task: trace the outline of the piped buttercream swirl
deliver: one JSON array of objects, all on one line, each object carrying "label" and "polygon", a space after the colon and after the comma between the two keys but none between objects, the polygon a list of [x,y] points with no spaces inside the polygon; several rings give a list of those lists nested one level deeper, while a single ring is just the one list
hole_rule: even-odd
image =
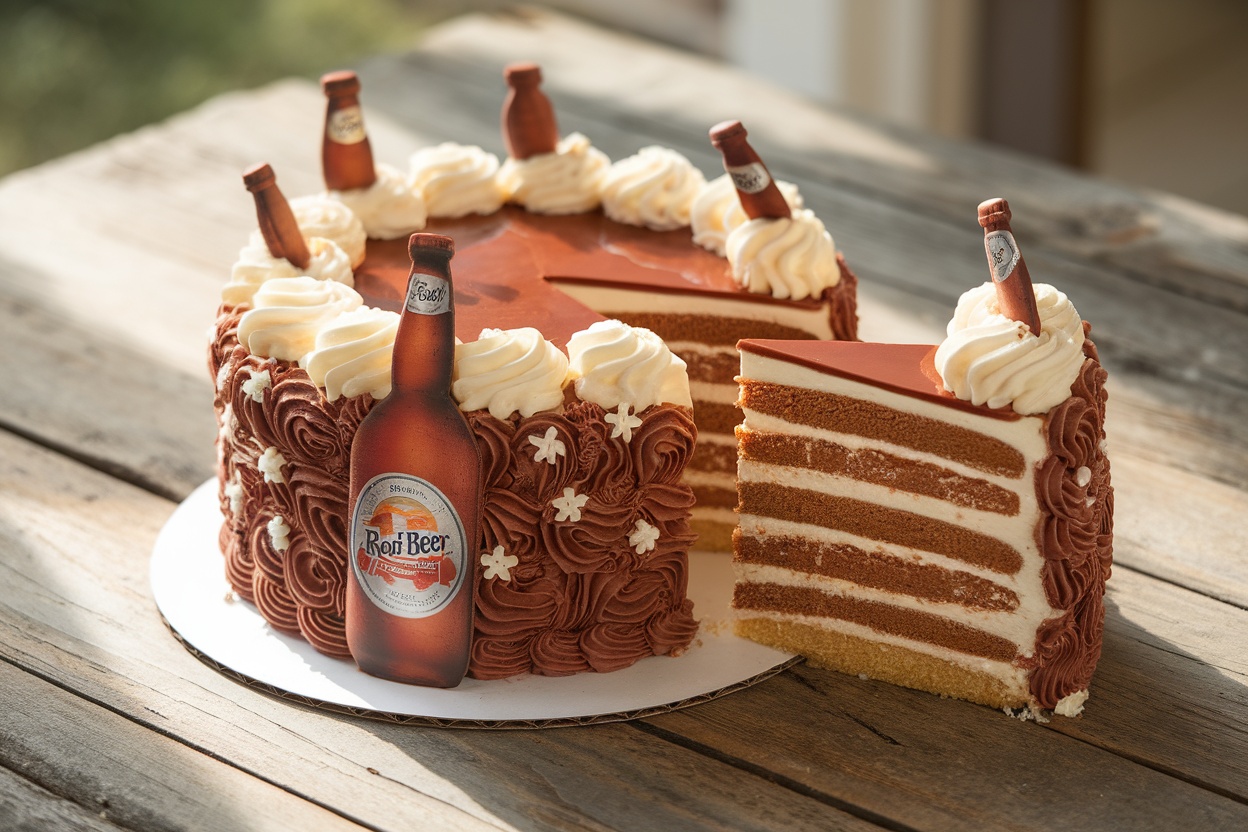
[{"label": "piped buttercream swirl", "polygon": [[354,282],[351,260],[345,251],[329,239],[314,237],[307,240],[311,260],[307,268],[301,270],[284,258],[273,257],[263,239],[257,232],[248,245],[240,250],[239,257],[232,268],[230,280],[222,288],[222,300],[228,307],[250,304],[258,288],[269,280],[306,276],[323,281],[334,281],[353,288]]},{"label": "piped buttercream swirl", "polygon": [[610,166],[610,159],[601,151],[592,147],[588,138],[579,133],[572,133],[560,140],[555,152],[537,155],[523,160],[507,159],[500,168],[499,179],[509,200],[518,203],[531,212],[546,214],[566,214],[586,212],[598,207],[601,202],[601,189],[604,175]]},{"label": "piped buttercream swirl", "polygon": [[687,158],[672,149],[648,145],[636,154],[613,164],[604,176],[602,188],[602,202],[604,213],[614,221],[663,231],[689,226],[693,200],[705,184],[705,177]]},{"label": "piped buttercream swirl", "polygon": [[357,215],[369,237],[380,239],[396,239],[424,228],[427,218],[427,208],[423,197],[407,175],[398,169],[386,164],[376,164],[376,181],[368,188],[345,191],[330,191],[329,196],[342,202]]},{"label": "piped buttercream swirl", "polygon": [[537,329],[526,327],[509,330],[485,329],[477,341],[457,345],[455,351],[455,368],[452,392],[462,411],[487,410],[497,419],[505,419],[518,411],[523,418],[542,411],[558,409],[563,400],[563,387],[567,377],[568,357],[543,337]]},{"label": "piped buttercream swirl", "polygon": [[692,407],[686,364],[671,352],[663,341],[649,330],[611,320],[596,322],[587,329],[574,334],[568,342],[569,367],[578,397],[610,411],[627,403],[638,413],[653,405],[668,403]]},{"label": "piped buttercream swirl", "polygon": [[497,177],[500,165],[498,157],[476,146],[446,142],[436,146],[422,149],[410,157],[410,178],[413,185],[423,194],[430,217],[461,217],[470,214],[489,214],[498,210],[505,201],[505,195]]},{"label": "piped buttercream swirl", "polygon": [[369,393],[376,399],[384,398],[390,392],[393,345],[400,317],[393,312],[370,307],[358,307],[342,313],[322,326],[316,334],[313,348],[301,358],[300,363],[315,384],[323,388],[328,401]]},{"label": "piped buttercream swirl", "polygon": [[[727,236],[732,230],[746,222],[749,218],[742,207],[735,186],[726,173],[704,184],[692,203],[690,219],[695,243],[725,257]],[[804,201],[795,184],[777,179],[776,184],[792,210],[804,208]]]},{"label": "piped buttercream swirl", "polygon": [[961,399],[994,408],[1010,405],[1020,414],[1042,414],[1066,400],[1084,362],[1084,330],[1079,315],[1065,294],[1046,284],[1033,285],[1042,328],[1038,336],[1029,332],[1024,324],[1010,319],[1000,310],[994,285],[988,282],[963,294],[947,327],[947,336],[935,353],[935,365],[947,390]]},{"label": "piped buttercream swirl", "polygon": [[[365,255],[366,233],[362,222],[348,206],[324,193],[303,196],[290,200],[290,206],[304,238],[320,237],[331,240],[346,252],[353,267],[362,263]],[[254,231],[252,240],[259,238],[259,231]]]},{"label": "piped buttercream swirl", "polygon": [[734,279],[740,286],[751,292],[771,295],[776,298],[797,300],[820,296],[824,290],[839,283],[841,275],[832,238],[820,220],[810,210],[795,210],[790,218],[768,218],[750,219],[732,230],[727,236],[726,251]]},{"label": "piped buttercream swirl", "polygon": [[341,283],[302,276],[269,280],[258,289],[252,299],[253,308],[243,315],[238,328],[238,338],[254,355],[296,362],[314,348],[317,333],[322,326],[345,312],[362,306],[362,298],[354,289]]}]

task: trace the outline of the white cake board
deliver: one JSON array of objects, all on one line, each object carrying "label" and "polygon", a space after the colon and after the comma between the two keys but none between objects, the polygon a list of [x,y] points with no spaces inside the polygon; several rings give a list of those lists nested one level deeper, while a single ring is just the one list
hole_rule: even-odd
[{"label": "white cake board", "polygon": [[397,722],[462,727],[507,728],[551,727],[633,719],[708,701],[768,678],[801,659],[735,636],[730,630],[729,607],[733,583],[730,557],[724,553],[690,552],[689,592],[701,630],[682,657],[649,657],[612,674],[582,673],[565,677],[522,676],[496,681],[465,680],[456,688],[447,690],[409,686],[369,676],[351,662],[323,656],[302,640],[272,630],[253,605],[236,598],[225,579],[223,559],[217,544],[220,521],[216,479],[199,486],[174,512],[157,538],[151,561],[151,581],[156,603],[170,629],[192,653],[222,672],[247,685],[315,707]]}]

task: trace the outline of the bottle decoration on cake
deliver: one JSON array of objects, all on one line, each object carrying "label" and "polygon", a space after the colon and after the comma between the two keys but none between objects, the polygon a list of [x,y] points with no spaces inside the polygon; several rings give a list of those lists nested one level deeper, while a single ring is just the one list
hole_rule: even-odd
[{"label": "bottle decoration on cake", "polygon": [[427,218],[426,204],[422,194],[407,173],[387,164],[375,164],[359,101],[360,81],[354,72],[337,70],[322,76],[321,83],[327,99],[327,106],[322,147],[322,166],[324,179],[331,196],[347,205],[358,216],[369,238],[397,239],[424,228]]},{"label": "bottle decoration on cake", "polygon": [[504,141],[509,155],[512,159],[524,160],[537,155],[555,152],[559,139],[557,123],[552,104],[540,87],[542,79],[540,67],[532,63],[515,63],[504,68],[504,78],[509,88],[502,110],[502,128]]},{"label": "bottle decoration on cake", "polygon": [[984,244],[1001,311],[1008,317],[1027,326],[1031,334],[1040,336],[1042,326],[1028,269],[1012,233],[1010,222],[1012,215],[1006,199],[992,198],[978,205],[978,220],[985,233]]},{"label": "bottle decoration on cake", "polygon": [[509,200],[535,213],[558,215],[591,211],[600,205],[603,179],[611,163],[604,153],[592,147],[587,137],[575,132],[561,139],[550,101],[540,89],[541,73],[537,65],[529,63],[511,64],[503,72],[510,89],[501,116],[504,142],[510,154],[499,170],[498,180]]},{"label": "bottle decoration on cake", "polygon": [[710,129],[709,133],[712,145],[722,153],[724,167],[736,189],[743,208],[750,218],[788,219],[792,216],[791,210],[781,191],[760,157],[747,140],[748,133],[740,121],[733,120],[719,123]]},{"label": "bottle decoration on cake", "polygon": [[260,231],[269,252],[276,258],[284,258],[299,269],[306,269],[311,261],[311,256],[291,207],[277,185],[275,175],[269,163],[260,163],[244,172],[243,179],[246,189],[253,194]]},{"label": "bottle decoration on cake", "polygon": [[438,687],[456,687],[466,672],[470,656],[482,503],[481,460],[470,426],[450,396],[455,344],[453,289],[450,262],[455,247],[451,238],[432,234],[412,234],[409,244],[412,265],[393,353],[391,393],[375,405],[361,423],[351,446],[349,492],[350,576],[346,596],[346,635],[352,656],[363,671],[396,681]]},{"label": "bottle decoration on cake", "polygon": [[371,145],[365,129],[359,98],[360,81],[354,72],[344,70],[327,73],[321,77],[321,85],[327,99],[327,105],[322,146],[322,168],[327,189],[334,191],[358,190],[370,187],[377,180]]},{"label": "bottle decoration on cake", "polygon": [[222,287],[222,301],[227,306],[238,308],[254,304],[254,296],[263,285],[273,280],[305,276],[320,281],[333,281],[349,287],[354,285],[352,263],[346,252],[331,240],[316,236],[304,237],[292,206],[277,187],[275,176],[269,164],[258,164],[243,173],[243,182],[254,198],[259,228],[247,245],[240,250],[238,258],[232,268],[230,281]]},{"label": "bottle decoration on cake", "polygon": [[809,210],[793,210],[763,162],[747,141],[747,132],[739,121],[725,121],[710,129],[711,142],[722,154],[725,168],[735,188],[743,210],[751,219],[730,231],[725,242],[725,250],[734,280],[748,291],[794,300],[818,297],[841,281],[841,269],[832,238],[820,220]]},{"label": "bottle decoration on cake", "polygon": [[1016,413],[1027,415],[1044,413],[1067,399],[1084,363],[1085,329],[1078,313],[1065,294],[1045,283],[1033,284],[1010,228],[1011,211],[1004,199],[991,199],[980,204],[977,217],[985,232],[985,247],[992,280],[963,294],[947,327],[947,336],[933,353],[933,364],[944,390],[974,404],[996,408],[1011,406]]}]

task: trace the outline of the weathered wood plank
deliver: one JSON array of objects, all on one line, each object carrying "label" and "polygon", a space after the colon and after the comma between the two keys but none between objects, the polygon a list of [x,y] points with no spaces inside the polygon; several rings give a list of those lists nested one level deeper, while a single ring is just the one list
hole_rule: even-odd
[{"label": "weathered wood plank", "polygon": [[108,808],[99,804],[89,809],[46,791],[10,770],[0,766],[0,818],[9,832],[45,832],[52,829],[68,832],[118,832],[121,828],[106,818]]},{"label": "weathered wood plank", "polygon": [[[285,830],[294,829],[359,830],[360,826],[323,808],[273,786],[25,672],[6,662],[0,662],[0,701],[6,702],[4,723],[0,730],[0,763],[77,805],[83,811],[73,812],[59,800],[45,800],[25,812],[32,820],[38,813],[81,823],[87,806],[98,813],[97,821],[106,820],[134,830]],[[114,828],[110,822],[82,828]]]},{"label": "weathered wood plank", "polygon": [[[163,738],[194,758],[223,760],[233,776],[256,778],[372,828],[559,829],[670,828],[816,829],[830,824],[862,830],[878,828],[815,798],[793,793],[756,772],[741,770],[622,724],[542,732],[493,732],[422,729],[329,714],[269,697],[235,683],[192,658],[166,631],[149,597],[146,563],[157,532],[172,507],[169,503],[0,432],[0,567],[6,594],[0,609],[0,657],[10,665],[85,696],[116,714],[122,725],[101,724],[94,745],[130,730]],[[59,792],[80,775],[70,745],[37,739],[28,750],[45,767],[37,782]]]},{"label": "weathered wood plank", "polygon": [[[916,828],[1110,828],[1151,829],[1239,827],[1248,821],[1248,659],[1244,651],[1248,613],[1126,571],[1117,571],[1110,584],[1108,625],[1103,658],[1083,718],[1055,718],[1047,725],[1021,724],[986,708],[803,666],[727,701],[646,720],[656,728],[798,781],[809,789],[836,796],[852,794],[868,809],[888,807],[893,819]],[[1059,732],[1088,742],[1082,749],[1053,743],[1052,735]],[[789,757],[784,750],[806,739],[801,757]]]}]

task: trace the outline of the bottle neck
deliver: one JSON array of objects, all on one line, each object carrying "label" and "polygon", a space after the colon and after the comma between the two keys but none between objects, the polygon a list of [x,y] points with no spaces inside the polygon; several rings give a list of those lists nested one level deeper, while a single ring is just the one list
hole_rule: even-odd
[{"label": "bottle neck", "polygon": [[392,383],[394,391],[401,394],[449,395],[453,371],[455,339],[453,286],[449,266],[449,257],[433,254],[416,261],[409,276],[408,289],[396,336],[392,366]]}]

